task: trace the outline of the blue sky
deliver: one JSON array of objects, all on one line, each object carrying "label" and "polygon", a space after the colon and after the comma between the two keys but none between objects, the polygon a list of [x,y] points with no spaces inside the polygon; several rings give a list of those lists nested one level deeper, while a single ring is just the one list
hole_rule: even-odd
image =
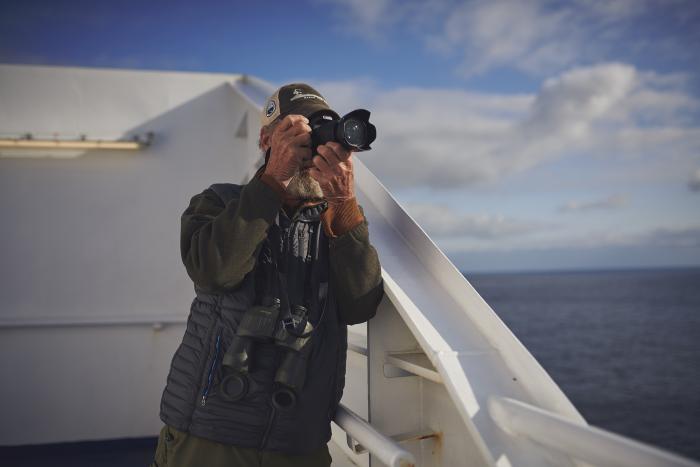
[{"label": "blue sky", "polygon": [[463,271],[640,267],[700,265],[700,2],[675,0],[571,0],[566,2],[538,0],[324,0],[264,2],[2,1],[0,21],[0,62],[252,74],[277,84],[301,79],[313,83],[341,113],[363,105],[371,110],[380,134],[374,150],[359,156]]}]

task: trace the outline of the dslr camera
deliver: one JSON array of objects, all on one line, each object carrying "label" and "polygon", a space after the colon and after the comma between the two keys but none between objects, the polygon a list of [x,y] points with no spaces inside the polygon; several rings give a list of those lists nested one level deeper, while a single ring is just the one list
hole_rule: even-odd
[{"label": "dslr camera", "polygon": [[370,145],[376,138],[376,127],[369,122],[370,112],[364,109],[357,109],[338,119],[336,112],[321,111],[317,112],[309,118],[309,124],[312,129],[311,136],[311,146],[312,154],[316,154],[318,146],[333,141],[337,142],[347,149],[355,151],[365,151],[371,149]]}]

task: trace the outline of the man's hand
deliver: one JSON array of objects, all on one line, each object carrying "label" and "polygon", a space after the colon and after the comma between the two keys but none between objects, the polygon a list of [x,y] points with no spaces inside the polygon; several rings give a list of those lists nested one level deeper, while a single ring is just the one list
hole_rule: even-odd
[{"label": "man's hand", "polygon": [[271,136],[271,153],[266,167],[265,172],[281,183],[286,188],[290,180],[297,170],[304,162],[302,161],[311,159],[310,141],[311,128],[307,118],[301,115],[288,115],[281,120],[274,130]]},{"label": "man's hand", "polygon": [[347,149],[337,142],[329,142],[318,147],[318,154],[313,157],[312,161],[313,165],[309,170],[311,175],[320,185],[328,203],[339,205],[344,201],[355,196],[354,189],[354,176],[352,158],[352,151]]}]

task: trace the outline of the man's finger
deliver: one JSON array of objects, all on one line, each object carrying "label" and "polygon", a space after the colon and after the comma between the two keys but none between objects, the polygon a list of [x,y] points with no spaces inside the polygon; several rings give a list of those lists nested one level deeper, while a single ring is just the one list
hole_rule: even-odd
[{"label": "man's finger", "polygon": [[311,137],[310,133],[305,132],[297,135],[292,138],[292,144],[298,146],[307,147],[310,145],[311,141]]},{"label": "man's finger", "polygon": [[332,141],[325,144],[334,151],[340,161],[345,160],[352,154],[352,150],[350,150],[341,145],[342,144]]},{"label": "man's finger", "polygon": [[306,123],[302,121],[295,121],[292,126],[285,130],[284,134],[291,137],[301,134],[311,134],[311,127]]},{"label": "man's finger", "polygon": [[312,161],[315,167],[319,169],[322,173],[329,175],[332,174],[332,170],[331,170],[329,165],[324,158],[318,155],[317,155],[313,157]]},{"label": "man's finger", "polygon": [[292,114],[285,117],[277,124],[277,128],[279,128],[281,132],[293,125],[297,122],[309,123],[309,119],[302,115]]},{"label": "man's finger", "polygon": [[302,146],[297,146],[292,149],[292,153],[298,165],[302,164],[304,160],[307,160],[311,158],[311,150],[307,145],[306,147]]},{"label": "man's finger", "polygon": [[311,128],[307,125],[302,122],[297,122],[283,131],[278,132],[273,138],[274,139],[276,138],[277,141],[282,141],[294,138],[296,136],[303,134],[310,134]]},{"label": "man's finger", "polygon": [[307,118],[301,115],[292,114],[284,117],[276,127],[276,131],[283,132],[287,131],[291,127],[297,122],[302,122],[307,125],[309,122]]},{"label": "man's finger", "polygon": [[314,167],[313,167],[309,169],[309,173],[311,177],[317,181],[318,183],[323,184],[327,183],[328,179],[318,168]]},{"label": "man's finger", "polygon": [[317,151],[327,162],[331,166],[335,166],[341,162],[341,160],[338,156],[334,149],[328,143],[318,147]]},{"label": "man's finger", "polygon": [[294,120],[291,115],[289,115],[285,117],[275,126],[274,132],[279,133],[277,134],[282,133],[292,126],[294,122]]},{"label": "man's finger", "polygon": [[321,171],[325,176],[330,177],[337,176],[342,174],[339,165],[330,165],[323,156],[318,155],[314,157],[312,161],[317,168],[321,170]]}]

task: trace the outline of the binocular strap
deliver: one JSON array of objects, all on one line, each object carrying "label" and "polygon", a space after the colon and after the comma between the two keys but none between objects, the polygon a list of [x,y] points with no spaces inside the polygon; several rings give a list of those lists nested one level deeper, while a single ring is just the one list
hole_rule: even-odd
[{"label": "binocular strap", "polygon": [[[316,328],[324,317],[328,296],[328,270],[322,265],[320,260],[323,256],[320,249],[327,248],[327,240],[323,241],[321,221],[317,223],[310,223],[314,229],[311,245],[311,257],[310,268],[304,268],[304,274],[303,289],[301,295],[302,303],[298,303],[309,308],[309,322]],[[267,283],[265,289],[268,296],[276,297],[280,299],[282,305],[283,315],[290,313],[293,305],[298,305],[290,300],[290,295],[300,295],[297,293],[290,293],[287,275],[290,271],[289,262],[292,258],[289,251],[290,245],[286,245],[283,249],[285,256],[286,266],[283,273],[279,267],[279,254],[278,245],[267,244],[271,261],[266,264],[266,273]],[[279,214],[278,212],[274,225],[278,233],[277,238],[282,239],[282,230],[279,224]],[[311,317],[316,317],[315,322]]]}]

